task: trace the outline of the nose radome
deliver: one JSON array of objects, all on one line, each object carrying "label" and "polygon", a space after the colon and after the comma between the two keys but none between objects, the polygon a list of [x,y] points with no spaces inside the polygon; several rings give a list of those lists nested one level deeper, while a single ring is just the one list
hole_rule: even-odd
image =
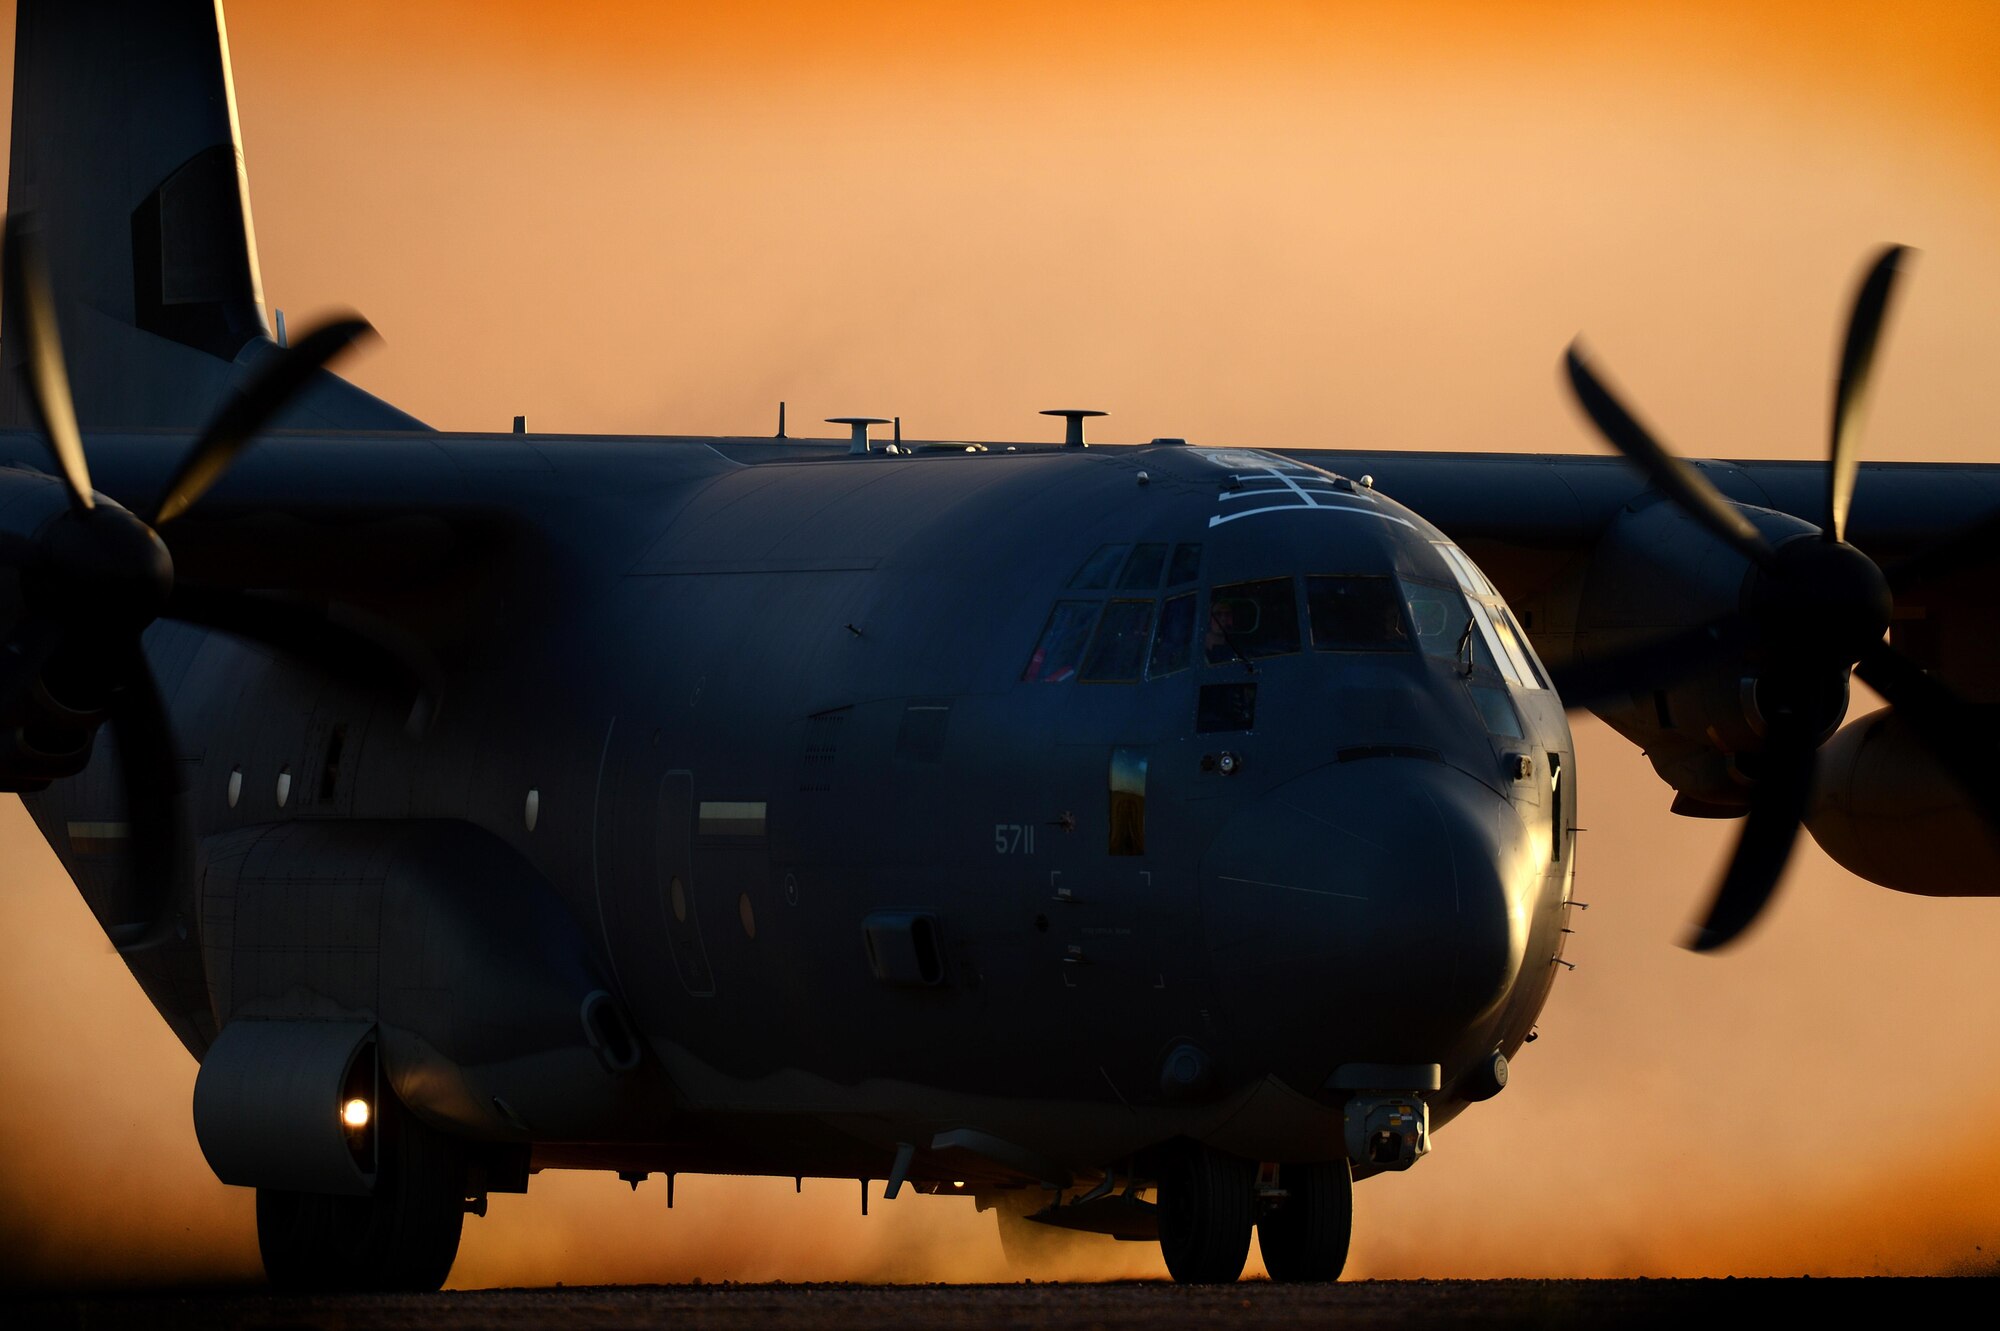
[{"label": "nose radome", "polygon": [[1233,1028],[1377,1061],[1432,1061],[1505,999],[1522,965],[1538,874],[1520,818],[1501,795],[1452,766],[1419,758],[1387,757],[1329,764],[1258,797],[1225,823],[1203,860],[1201,908],[1219,1000]]}]

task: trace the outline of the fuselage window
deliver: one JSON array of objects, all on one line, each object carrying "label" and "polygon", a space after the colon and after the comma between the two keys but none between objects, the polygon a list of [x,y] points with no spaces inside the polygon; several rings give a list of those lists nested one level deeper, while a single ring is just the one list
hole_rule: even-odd
[{"label": "fuselage window", "polygon": [[1094,601],[1059,601],[1055,605],[1022,676],[1023,680],[1034,682],[1060,682],[1074,677],[1099,608],[1099,603]]},{"label": "fuselage window", "polygon": [[1188,668],[1195,623],[1195,593],[1189,592],[1170,597],[1163,605],[1153,643],[1147,672],[1148,678],[1157,678]]},{"label": "fuselage window", "polygon": [[1181,544],[1174,547],[1167,586],[1175,587],[1195,582],[1199,576],[1202,548],[1201,544]]},{"label": "fuselage window", "polygon": [[1307,576],[1306,583],[1308,614],[1313,644],[1317,650],[1365,651],[1401,650],[1411,644],[1394,581],[1385,576]]},{"label": "fuselage window", "polygon": [[1301,646],[1293,579],[1278,578],[1218,586],[1211,591],[1209,624],[1203,638],[1207,662],[1215,664],[1297,652]]},{"label": "fuselage window", "polygon": [[1164,544],[1140,544],[1135,547],[1118,581],[1118,589],[1151,591],[1158,588],[1166,562],[1168,547]]},{"label": "fuselage window", "polygon": [[1150,600],[1112,600],[1106,606],[1081,677],[1086,682],[1132,682],[1139,679],[1151,636],[1155,603]]},{"label": "fuselage window", "polygon": [[1083,564],[1068,585],[1074,589],[1095,590],[1108,588],[1124,563],[1129,547],[1121,544],[1100,546]]}]

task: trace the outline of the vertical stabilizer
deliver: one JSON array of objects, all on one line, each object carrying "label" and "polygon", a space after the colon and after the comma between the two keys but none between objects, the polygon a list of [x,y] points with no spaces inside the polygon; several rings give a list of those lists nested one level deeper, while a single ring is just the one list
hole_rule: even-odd
[{"label": "vertical stabilizer", "polygon": [[[46,253],[80,421],[86,427],[200,427],[247,369],[271,353],[220,0],[18,0],[8,211],[32,219]],[[277,424],[298,427],[423,429],[420,422],[324,372]],[[20,341],[10,323],[0,329],[0,427],[32,425],[19,385]]]}]

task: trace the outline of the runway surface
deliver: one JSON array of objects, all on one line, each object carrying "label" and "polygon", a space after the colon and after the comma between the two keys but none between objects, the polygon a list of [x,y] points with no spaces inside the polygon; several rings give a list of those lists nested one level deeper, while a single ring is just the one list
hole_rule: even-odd
[{"label": "runway surface", "polygon": [[1993,1289],[1988,1281],[1957,1279],[1802,1279],[1798,1280],[1464,1281],[1364,1281],[1325,1286],[1282,1286],[1261,1282],[1199,1288],[1156,1283],[883,1286],[732,1284],[455,1291],[431,1295],[280,1297],[260,1289],[32,1296],[15,1303],[6,1318],[12,1328],[142,1326],[160,1331],[184,1328],[404,1328],[451,1331],[461,1328],[694,1328],[808,1331],[930,1327],[1031,1327],[1155,1331],[1200,1327],[1258,1328],[1337,1327],[1347,1331],[1425,1326],[1508,1327],[1688,1326],[1696,1318],[1892,1317],[1904,1322],[1932,1308],[1973,1306]]}]

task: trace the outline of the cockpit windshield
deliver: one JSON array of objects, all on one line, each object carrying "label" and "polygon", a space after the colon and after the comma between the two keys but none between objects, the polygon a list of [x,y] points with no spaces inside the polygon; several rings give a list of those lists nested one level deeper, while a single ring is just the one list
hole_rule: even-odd
[{"label": "cockpit windshield", "polygon": [[1292,578],[1286,577],[1216,586],[1211,592],[1208,626],[1204,638],[1205,659],[1211,664],[1293,653],[1300,649],[1299,623]]},{"label": "cockpit windshield", "polygon": [[1382,651],[1403,649],[1411,643],[1394,580],[1386,576],[1345,576],[1317,575],[1306,577],[1306,595],[1313,645],[1321,651]]}]

